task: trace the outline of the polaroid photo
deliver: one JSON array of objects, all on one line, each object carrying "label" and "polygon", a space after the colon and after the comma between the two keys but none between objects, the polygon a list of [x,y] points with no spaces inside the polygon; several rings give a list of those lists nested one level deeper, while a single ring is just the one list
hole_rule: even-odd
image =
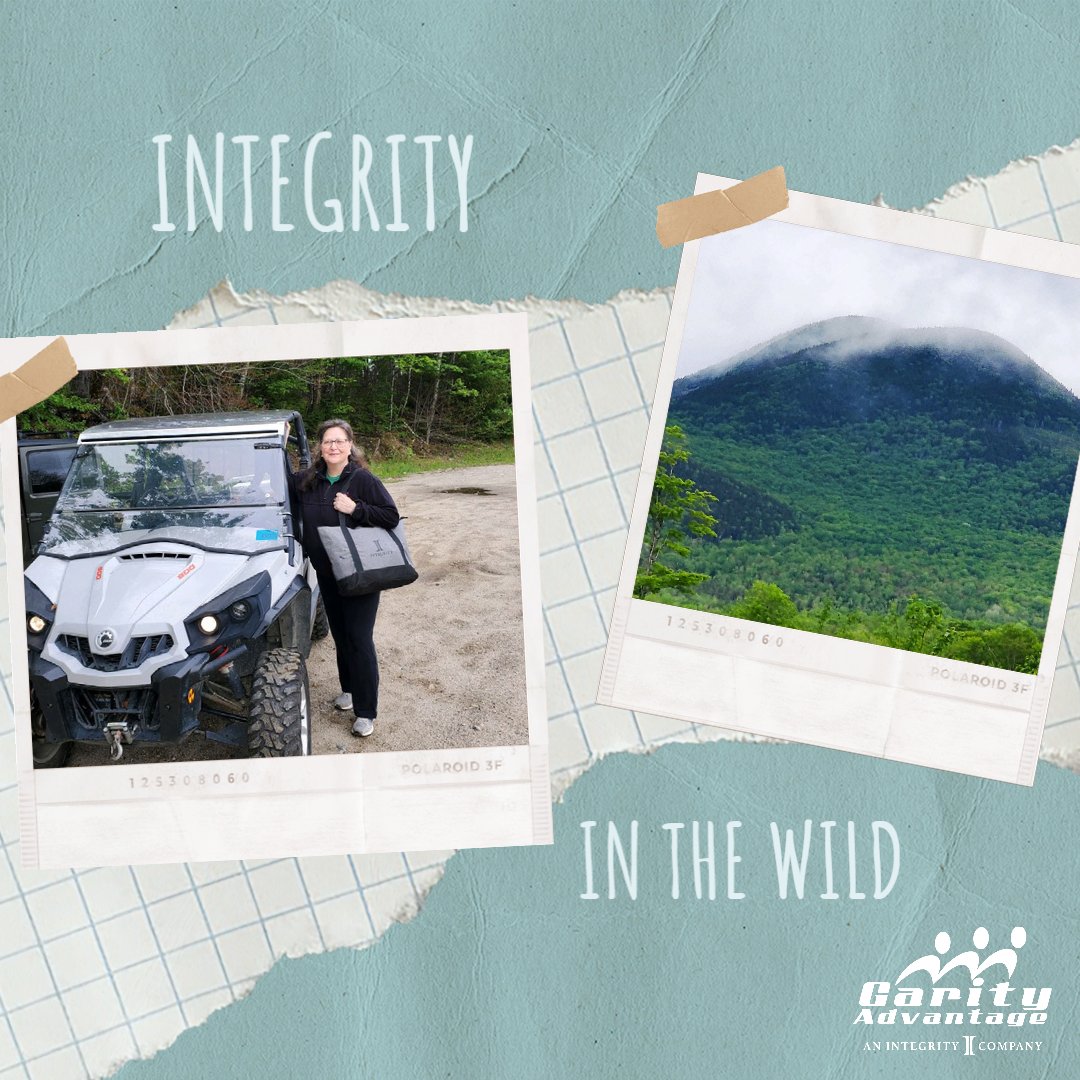
[{"label": "polaroid photo", "polygon": [[[1077,558],[1080,520],[1075,497],[1080,445],[1080,251],[1066,244],[791,192],[789,209],[761,222],[685,244],[599,690],[600,703],[1026,785],[1032,781]],[[700,175],[697,192],[720,190],[734,182]]]},{"label": "polaroid photo", "polygon": [[[541,844],[552,839],[526,316],[500,315],[74,336],[65,340],[78,372],[61,390],[2,424],[0,436],[23,864],[51,868]],[[0,370],[13,370],[43,351],[47,338],[0,341]]]}]

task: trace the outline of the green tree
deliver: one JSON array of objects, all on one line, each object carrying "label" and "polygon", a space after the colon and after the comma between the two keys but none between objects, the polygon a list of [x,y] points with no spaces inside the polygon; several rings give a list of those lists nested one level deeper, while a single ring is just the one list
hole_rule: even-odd
[{"label": "green tree", "polygon": [[980,631],[972,631],[961,635],[947,653],[948,657],[998,668],[1033,674],[1037,674],[1042,647],[1042,638],[1030,628],[1021,624],[1012,623]]},{"label": "green tree", "polygon": [[800,628],[802,620],[795,603],[777,584],[756,580],[739,600],[729,608],[727,613],[736,617],[783,627]]},{"label": "green tree", "polygon": [[111,419],[259,409],[296,409],[310,430],[329,417],[348,419],[362,440],[376,449],[384,439],[391,450],[404,444],[409,450],[509,440],[514,432],[509,351],[505,350],[473,350],[460,352],[319,358],[220,365],[187,365],[79,372],[68,385],[19,416],[19,431],[74,431]]},{"label": "green tree", "polygon": [[935,602],[913,595],[901,604],[893,604],[879,634],[883,639],[882,643],[902,650],[927,654],[942,655],[941,651],[950,640],[951,628],[942,607]]},{"label": "green tree", "polygon": [[710,575],[669,567],[659,560],[668,555],[687,557],[690,553],[689,538],[716,537],[717,519],[709,512],[710,504],[717,501],[714,495],[698,487],[693,480],[678,474],[690,459],[685,434],[677,424],[666,427],[653,488],[644,543],[633,595],[641,597],[667,589],[688,594]]}]

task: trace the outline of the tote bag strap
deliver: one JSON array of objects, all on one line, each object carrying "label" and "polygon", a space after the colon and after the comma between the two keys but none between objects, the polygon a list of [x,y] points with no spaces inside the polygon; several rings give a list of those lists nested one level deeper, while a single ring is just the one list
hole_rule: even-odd
[{"label": "tote bag strap", "polygon": [[350,520],[348,516],[339,511],[339,519],[342,532],[354,564],[358,569],[362,569],[363,565],[349,524]]},{"label": "tote bag strap", "polygon": [[345,541],[352,559],[352,564],[357,570],[361,570],[365,567],[360,558],[360,552],[356,550],[356,542],[352,534],[352,530],[349,526],[349,518],[347,514],[342,514],[340,510],[338,512],[338,518],[341,524],[341,532],[345,537]]}]

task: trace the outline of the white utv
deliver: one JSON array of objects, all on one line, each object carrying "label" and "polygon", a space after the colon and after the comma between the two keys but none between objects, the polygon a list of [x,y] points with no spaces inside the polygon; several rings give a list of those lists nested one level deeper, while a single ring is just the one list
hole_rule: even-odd
[{"label": "white utv", "polygon": [[282,411],[170,417],[109,422],[84,431],[47,529],[24,576],[35,766],[63,766],[74,742],[106,743],[116,761],[131,742],[175,743],[199,731],[209,739],[246,749],[254,757],[311,753],[309,689],[305,662],[312,639],[328,632],[316,587],[298,541],[288,481],[290,441],[303,468],[311,460],[300,414]]}]

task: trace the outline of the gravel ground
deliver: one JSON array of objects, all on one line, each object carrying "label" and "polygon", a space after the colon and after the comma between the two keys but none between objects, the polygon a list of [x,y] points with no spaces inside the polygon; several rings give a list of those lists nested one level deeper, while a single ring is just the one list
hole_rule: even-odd
[{"label": "gravel ground", "polygon": [[[333,640],[314,643],[308,664],[313,714],[313,750],[320,754],[523,744],[528,742],[514,469],[513,464],[416,474],[387,484],[404,517],[407,539],[421,578],[411,586],[383,593],[374,635],[380,659],[380,706],[373,736],[362,739],[350,735],[351,716],[333,709],[332,702],[339,692]],[[206,760],[245,756],[196,735],[179,747],[128,747],[122,763]],[[69,765],[108,764],[105,748],[80,746],[70,756]]]}]

